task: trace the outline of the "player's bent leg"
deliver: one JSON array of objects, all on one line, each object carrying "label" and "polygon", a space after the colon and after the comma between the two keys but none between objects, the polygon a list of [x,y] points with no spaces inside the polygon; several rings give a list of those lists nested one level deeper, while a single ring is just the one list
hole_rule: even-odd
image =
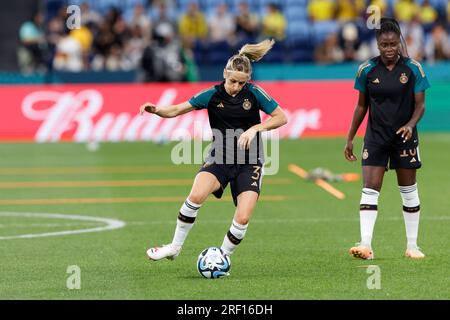
[{"label": "player's bent leg", "polygon": [[251,216],[256,205],[258,198],[258,193],[254,191],[244,191],[237,196],[237,206],[235,214],[230,228],[224,238],[221,248],[227,255],[233,254],[236,248],[241,242],[245,236]]},{"label": "player's bent leg", "polygon": [[188,200],[201,205],[206,199],[209,195],[217,190],[221,187],[220,183],[215,175],[209,172],[199,172],[196,176],[190,193],[188,197]]},{"label": "player's bent leg", "polygon": [[172,243],[161,247],[155,247],[147,250],[147,257],[151,260],[157,261],[166,258],[172,260],[176,258],[180,254],[182,246],[194,224],[198,211],[209,194],[220,188],[220,184],[215,176],[208,172],[199,172],[195,179],[190,193],[188,197],[181,207],[179,213]]}]

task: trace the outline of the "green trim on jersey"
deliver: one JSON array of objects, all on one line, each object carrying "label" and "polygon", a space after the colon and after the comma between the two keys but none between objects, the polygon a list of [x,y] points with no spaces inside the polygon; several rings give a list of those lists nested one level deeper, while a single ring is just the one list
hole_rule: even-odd
[{"label": "green trim on jersey", "polygon": [[360,65],[358,69],[358,70],[354,85],[354,88],[364,93],[366,92],[366,82],[367,74],[375,67],[375,63],[371,60],[368,60]]},{"label": "green trim on jersey", "polygon": [[261,106],[261,108],[265,113],[270,115],[278,106],[278,103],[262,89],[262,88],[255,84],[249,84],[248,88],[250,92],[254,94]]},{"label": "green trim on jersey", "polygon": [[420,63],[410,58],[406,58],[406,65],[412,70],[414,75],[415,75],[415,84],[414,91],[415,93],[420,92],[422,92],[429,88],[430,86],[429,82],[426,76]]},{"label": "green trim on jersey", "polygon": [[216,93],[216,89],[215,86],[213,86],[209,88],[199,92],[193,97],[188,101],[195,109],[204,109],[208,107],[208,104],[212,96]]}]

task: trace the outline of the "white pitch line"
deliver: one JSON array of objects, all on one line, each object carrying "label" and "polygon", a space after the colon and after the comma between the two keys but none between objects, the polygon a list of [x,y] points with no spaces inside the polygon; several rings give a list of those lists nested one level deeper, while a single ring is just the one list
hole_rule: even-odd
[{"label": "white pitch line", "polygon": [[75,226],[78,227],[98,225],[98,223],[96,222],[88,222],[86,223],[35,223],[25,224],[27,223],[21,224],[0,224],[0,229],[3,228],[33,228],[41,228],[62,227],[71,227]]},{"label": "white pitch line", "polygon": [[60,236],[95,232],[99,232],[116,229],[124,227],[126,223],[120,220],[88,216],[72,215],[61,214],[45,213],[17,212],[0,212],[0,216],[24,217],[33,218],[63,219],[70,220],[89,221],[105,223],[106,226],[85,229],[71,230],[32,234],[26,234],[10,236],[0,236],[0,240],[21,239],[36,238],[41,237]]}]

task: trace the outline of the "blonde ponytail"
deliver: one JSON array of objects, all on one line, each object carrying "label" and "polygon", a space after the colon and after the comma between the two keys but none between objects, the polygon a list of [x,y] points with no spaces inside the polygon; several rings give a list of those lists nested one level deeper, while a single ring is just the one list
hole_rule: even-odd
[{"label": "blonde ponytail", "polygon": [[260,60],[273,46],[275,42],[273,39],[269,40],[269,39],[268,39],[256,44],[245,44],[239,51],[239,55],[244,56],[245,56],[250,59],[251,62],[255,62]]},{"label": "blonde ponytail", "polygon": [[255,62],[260,60],[273,46],[275,42],[272,38],[272,40],[267,39],[257,44],[246,44],[240,49],[238,54],[233,56],[229,59],[225,68],[226,70],[243,72],[251,75],[252,69],[251,62]]}]

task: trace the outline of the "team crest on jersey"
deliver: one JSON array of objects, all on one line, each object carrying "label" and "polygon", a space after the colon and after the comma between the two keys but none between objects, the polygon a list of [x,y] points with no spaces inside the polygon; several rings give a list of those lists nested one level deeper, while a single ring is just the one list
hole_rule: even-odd
[{"label": "team crest on jersey", "polygon": [[364,149],[362,156],[362,157],[365,161],[369,156],[368,150],[366,149]]},{"label": "team crest on jersey", "polygon": [[251,102],[247,99],[244,99],[244,101],[242,105],[242,106],[244,109],[245,110],[249,110],[252,106]]},{"label": "team crest on jersey", "polygon": [[399,79],[399,80],[402,84],[406,84],[408,81],[408,76],[407,78],[406,73],[402,73]]}]

